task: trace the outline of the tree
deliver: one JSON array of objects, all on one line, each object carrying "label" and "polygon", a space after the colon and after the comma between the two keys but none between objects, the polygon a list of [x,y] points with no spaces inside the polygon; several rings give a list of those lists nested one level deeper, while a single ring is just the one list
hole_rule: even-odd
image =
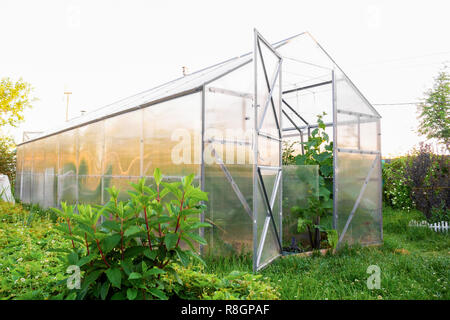
[{"label": "tree", "polygon": [[8,176],[11,186],[11,190],[13,190],[13,185],[15,181],[16,163],[16,148],[14,142],[11,137],[4,136],[0,136],[0,174],[4,174]]},{"label": "tree", "polygon": [[2,78],[0,82],[0,127],[8,124],[14,127],[23,120],[23,113],[26,108],[31,107],[31,104],[35,99],[31,97],[32,88],[30,84],[22,80],[21,78],[15,82],[8,78]]},{"label": "tree", "polygon": [[437,77],[435,78],[433,88],[425,92],[425,97],[422,103],[419,104],[418,108],[420,113],[418,118],[420,123],[419,124],[418,132],[430,139],[435,138],[440,143],[444,144],[448,150],[450,147],[450,118],[449,114],[450,102],[450,77],[445,68],[444,70],[440,71]]}]

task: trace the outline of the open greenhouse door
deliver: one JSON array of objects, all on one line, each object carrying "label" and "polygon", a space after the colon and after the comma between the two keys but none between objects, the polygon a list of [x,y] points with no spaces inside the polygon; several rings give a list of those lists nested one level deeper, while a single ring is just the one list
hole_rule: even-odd
[{"label": "open greenhouse door", "polygon": [[334,214],[334,226],[338,233],[338,247],[347,244],[359,243],[363,245],[378,244],[383,241],[382,222],[382,195],[380,133],[380,116],[377,112],[356,88],[341,70],[335,70],[333,75],[334,125]]},{"label": "open greenhouse door", "polygon": [[281,55],[254,29],[254,98],[253,102],[254,110],[254,122],[253,149],[254,155],[253,188],[253,268],[256,272],[281,255],[282,251],[281,242],[281,221],[282,217],[281,206],[281,177],[282,173],[281,166],[281,83],[281,72],[282,60]]}]

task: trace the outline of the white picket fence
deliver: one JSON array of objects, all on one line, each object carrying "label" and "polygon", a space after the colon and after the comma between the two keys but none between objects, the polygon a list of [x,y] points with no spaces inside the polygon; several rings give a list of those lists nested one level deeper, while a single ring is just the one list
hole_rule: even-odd
[{"label": "white picket fence", "polygon": [[441,232],[447,232],[449,229],[449,224],[447,221],[443,221],[432,224],[427,222],[428,221],[423,221],[419,222],[415,220],[411,220],[409,223],[409,226],[412,227],[427,227],[431,229],[436,232],[440,231]]}]

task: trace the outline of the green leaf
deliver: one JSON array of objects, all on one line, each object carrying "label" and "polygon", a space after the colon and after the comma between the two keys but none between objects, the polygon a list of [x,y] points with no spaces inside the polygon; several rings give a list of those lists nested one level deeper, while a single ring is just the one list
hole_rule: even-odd
[{"label": "green leaf", "polygon": [[152,295],[162,300],[167,300],[168,298],[164,293],[164,292],[156,288],[150,288],[149,291]]},{"label": "green leaf", "polygon": [[207,242],[204,238],[199,235],[195,233],[187,233],[189,232],[185,233],[186,235],[187,236],[194,240],[195,241],[201,244],[202,244],[206,245],[207,243]]},{"label": "green leaf", "polygon": [[71,265],[77,265],[79,258],[77,253],[73,251],[67,256],[68,264]]},{"label": "green leaf", "polygon": [[178,257],[183,266],[187,267],[188,266],[190,262],[190,258],[189,257],[182,249],[178,247],[178,248],[175,249]]},{"label": "green leaf", "polygon": [[124,236],[127,237],[134,235],[140,232],[141,232],[141,228],[138,226],[133,226],[129,227],[124,233]]},{"label": "green leaf", "polygon": [[144,255],[148,258],[152,260],[156,260],[155,259],[157,255],[157,251],[155,250],[150,251],[150,249],[149,248],[145,248]]},{"label": "green leaf", "polygon": [[105,238],[102,243],[102,249],[104,253],[106,253],[110,251],[120,242],[121,238],[120,234],[115,234]]},{"label": "green leaf", "polygon": [[191,175],[185,176],[182,178],[182,184],[184,189],[192,184],[193,180],[194,180],[195,176],[194,174],[189,174]]},{"label": "green leaf", "polygon": [[106,274],[109,280],[112,284],[113,286],[119,288],[120,290],[121,284],[121,274],[122,276],[120,269],[116,268],[111,268],[106,270]]},{"label": "green leaf", "polygon": [[136,288],[128,288],[127,291],[127,296],[128,300],[134,300],[136,298],[138,291]]},{"label": "green leaf", "polygon": [[174,248],[175,247],[178,240],[178,234],[174,233],[170,233],[166,235],[164,239],[164,242],[168,250],[170,250]]},{"label": "green leaf", "polygon": [[104,227],[104,228],[118,232],[120,232],[120,225],[115,221],[110,220],[106,220],[102,223],[102,227]]},{"label": "green leaf", "polygon": [[148,270],[148,271],[145,272],[145,276],[160,274],[164,274],[165,272],[165,271],[156,267],[152,267],[154,268]]},{"label": "green leaf", "polygon": [[110,282],[104,282],[101,288],[100,295],[101,295],[101,299],[104,300],[106,299],[110,286]]},{"label": "green leaf", "polygon": [[90,254],[87,256],[85,256],[80,259],[79,260],[77,263],[78,266],[81,267],[87,263],[91,261],[97,257],[97,255],[95,254]]},{"label": "green leaf", "polygon": [[155,168],[153,175],[155,180],[156,185],[160,185],[162,180],[162,176],[161,172],[159,168]]},{"label": "green leaf", "polygon": [[137,272],[133,272],[129,275],[128,279],[130,280],[134,280],[142,278],[142,274]]}]

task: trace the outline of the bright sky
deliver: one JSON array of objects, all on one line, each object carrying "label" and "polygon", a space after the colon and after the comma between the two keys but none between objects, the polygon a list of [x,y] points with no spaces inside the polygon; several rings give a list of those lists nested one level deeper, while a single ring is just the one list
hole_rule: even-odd
[{"label": "bright sky", "polygon": [[[330,54],[372,104],[415,102],[422,97],[425,90],[432,85],[433,79],[444,64],[450,65],[450,43],[448,33],[450,29],[450,1],[305,1],[301,0],[287,1],[234,1],[177,1],[173,0],[159,1],[129,0],[114,1],[48,0],[0,0],[0,77],[22,78],[35,87],[34,95],[40,100],[25,115],[26,120],[19,128],[8,131],[16,137],[16,142],[22,142],[22,131],[41,131],[65,120],[65,90],[71,90],[70,116],[78,116],[81,110],[91,110],[181,76],[182,65],[193,71],[252,50],[253,28],[257,28],[269,41],[274,42],[303,31],[309,31]],[[416,125],[416,109],[413,105],[391,106],[375,106],[382,116],[382,151],[384,156],[405,153],[420,140],[414,132]]]}]

